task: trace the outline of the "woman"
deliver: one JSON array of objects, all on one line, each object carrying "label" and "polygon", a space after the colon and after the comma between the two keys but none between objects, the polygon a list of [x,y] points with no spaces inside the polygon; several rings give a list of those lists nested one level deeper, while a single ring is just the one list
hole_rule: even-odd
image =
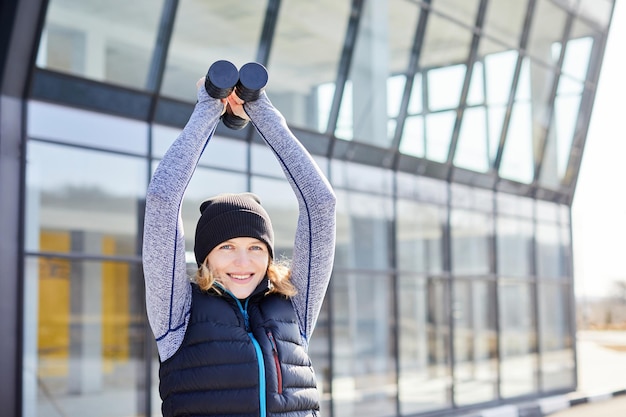
[{"label": "woman", "polygon": [[[163,416],[191,415],[196,416],[234,415],[239,416],[318,416],[319,402],[315,378],[307,350],[328,284],[332,268],[335,240],[335,195],[328,182],[312,158],[287,127],[285,120],[263,92],[257,100],[245,103],[234,94],[223,100],[213,99],[205,92],[203,78],[197,82],[198,102],[185,128],[166,153],[154,174],[147,191],[143,247],[143,260],[148,318],[156,339],[160,362],[160,390]],[[270,219],[254,193],[223,194],[207,200],[199,207],[202,213],[197,225],[194,249],[199,271],[191,282],[186,275],[184,237],[180,211],[184,193],[205,147],[215,130],[227,105],[235,115],[250,121],[276,156],[298,200],[299,214],[291,264],[288,269],[274,260],[273,233]]]}]

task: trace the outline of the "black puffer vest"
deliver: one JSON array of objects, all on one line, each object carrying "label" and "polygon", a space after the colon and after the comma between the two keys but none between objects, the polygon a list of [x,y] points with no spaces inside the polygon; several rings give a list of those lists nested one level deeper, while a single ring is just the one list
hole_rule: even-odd
[{"label": "black puffer vest", "polygon": [[163,416],[205,416],[270,417],[274,416],[289,417],[318,416],[319,401],[315,378],[309,357],[303,347],[294,309],[290,301],[282,296],[274,294],[266,295],[268,281],[264,280],[251,296],[245,301],[238,300],[229,293],[220,295],[213,291],[203,292],[193,283],[191,316],[182,345],[173,356],[160,365],[160,394],[163,401],[162,408]]}]

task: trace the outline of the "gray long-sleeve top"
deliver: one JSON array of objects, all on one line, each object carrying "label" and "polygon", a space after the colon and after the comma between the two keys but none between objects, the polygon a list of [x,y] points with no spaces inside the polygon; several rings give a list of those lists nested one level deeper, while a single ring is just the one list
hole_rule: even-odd
[{"label": "gray long-sleeve top", "polygon": [[[209,97],[203,86],[198,88],[198,101],[189,120],[181,133],[165,154],[154,174],[147,190],[143,245],[143,265],[146,289],[146,305],[149,322],[156,339],[160,359],[164,361],[172,356],[182,343],[189,319],[191,304],[191,284],[186,271],[184,234],[181,213],[183,196],[199,160],[218,124],[223,106],[220,101]],[[318,317],[331,274],[335,245],[335,195],[329,183],[310,155],[288,128],[285,120],[263,92],[259,99],[245,104],[244,108],[254,126],[276,156],[297,198],[299,209],[291,269],[291,280],[298,292],[291,300],[298,318],[302,337],[306,347]]]}]

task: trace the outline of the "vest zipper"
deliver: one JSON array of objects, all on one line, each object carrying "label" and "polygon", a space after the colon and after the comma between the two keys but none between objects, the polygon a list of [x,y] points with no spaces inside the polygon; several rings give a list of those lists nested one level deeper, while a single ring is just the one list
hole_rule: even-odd
[{"label": "vest zipper", "polygon": [[247,311],[249,298],[245,300],[245,305],[243,306],[238,298],[236,298],[230,291],[225,290],[236,302],[243,316],[245,329],[252,343],[256,353],[258,369],[259,371],[259,395],[260,417],[267,417],[266,391],[267,391],[266,385],[265,364],[261,347],[259,343],[256,339],[250,327],[248,309]]},{"label": "vest zipper", "polygon": [[267,335],[272,346],[272,350],[277,376],[277,390],[278,394],[283,394],[282,373],[276,343],[273,335],[271,331],[267,331]]}]

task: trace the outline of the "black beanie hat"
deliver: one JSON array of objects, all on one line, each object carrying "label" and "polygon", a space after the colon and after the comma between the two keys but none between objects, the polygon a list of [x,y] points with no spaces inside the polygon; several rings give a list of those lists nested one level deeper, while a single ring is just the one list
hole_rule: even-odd
[{"label": "black beanie hat", "polygon": [[227,240],[238,237],[251,237],[263,241],[267,246],[270,255],[273,259],[273,231],[271,221],[265,209],[261,206],[259,197],[252,193],[233,194],[229,193],[215,196],[204,201],[200,206],[201,217],[198,221],[196,228],[194,252],[198,267],[202,264],[209,253],[218,245]]}]

